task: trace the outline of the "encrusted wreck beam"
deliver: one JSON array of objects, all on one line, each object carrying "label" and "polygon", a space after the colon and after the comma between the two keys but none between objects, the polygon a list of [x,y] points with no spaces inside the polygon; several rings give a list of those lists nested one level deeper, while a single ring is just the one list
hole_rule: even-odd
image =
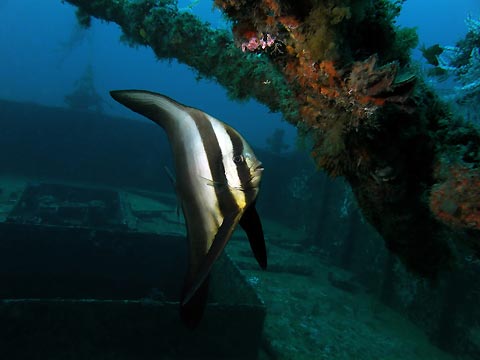
[{"label": "encrusted wreck beam", "polygon": [[79,18],[88,25],[89,15],[119,24],[129,44],[151,46],[158,58],[174,58],[196,70],[199,75],[215,79],[235,99],[255,98],[273,111],[279,111],[304,134],[313,140],[312,154],[319,166],[334,176],[344,176],[350,183],[364,215],[383,237],[388,248],[400,257],[409,270],[432,278],[452,264],[458,241],[469,246],[480,254],[480,219],[479,200],[480,136],[478,131],[455,119],[422,80],[406,69],[409,61],[409,49],[417,44],[415,31],[395,27],[394,20],[403,1],[367,0],[220,0],[213,1],[232,22],[233,37],[224,31],[214,30],[191,14],[179,11],[174,0],[66,0],[80,9]]},{"label": "encrusted wreck beam", "polygon": [[242,100],[253,98],[264,104],[273,112],[281,112],[291,122],[298,122],[298,114],[295,104],[291,99],[291,92],[280,72],[271,66],[266,58],[248,56],[237,49],[234,44],[231,35],[225,31],[212,29],[209,24],[201,21],[191,13],[178,11],[176,0],[145,0],[139,1],[117,0],[66,0],[70,3],[78,7],[77,16],[89,25],[89,16],[118,24],[123,32],[123,41],[132,46],[142,45],[151,47],[158,59],[176,59],[194,69],[200,77],[212,78],[225,88],[232,99]]}]

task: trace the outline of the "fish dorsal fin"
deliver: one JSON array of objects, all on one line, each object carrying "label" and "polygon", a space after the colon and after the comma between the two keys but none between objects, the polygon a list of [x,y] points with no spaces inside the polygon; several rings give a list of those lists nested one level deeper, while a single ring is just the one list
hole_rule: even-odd
[{"label": "fish dorsal fin", "polygon": [[168,133],[170,128],[174,125],[178,118],[182,118],[184,114],[189,108],[166,96],[157,93],[141,90],[117,90],[109,92],[112,98],[134,111],[150,119],[165,129]]},{"label": "fish dorsal fin", "polygon": [[241,211],[230,214],[226,217],[225,217],[215,236],[214,240],[208,252],[205,256],[199,268],[186,285],[185,287],[185,291],[182,297],[182,306],[186,305],[189,302],[208,276],[215,262],[221,254],[232,234],[242,215]]},{"label": "fish dorsal fin", "polygon": [[261,268],[265,270],[267,266],[267,256],[266,247],[262,225],[258,214],[255,207],[255,203],[253,203],[247,207],[241,218],[239,222],[240,226],[243,228],[247,235],[251,248],[256,259]]}]

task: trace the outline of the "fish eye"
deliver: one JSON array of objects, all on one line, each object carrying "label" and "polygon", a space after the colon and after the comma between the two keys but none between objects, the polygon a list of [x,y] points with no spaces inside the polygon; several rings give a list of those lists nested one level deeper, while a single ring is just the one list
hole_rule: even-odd
[{"label": "fish eye", "polygon": [[233,161],[235,164],[239,164],[243,162],[244,160],[244,159],[243,155],[236,155],[233,157]]}]

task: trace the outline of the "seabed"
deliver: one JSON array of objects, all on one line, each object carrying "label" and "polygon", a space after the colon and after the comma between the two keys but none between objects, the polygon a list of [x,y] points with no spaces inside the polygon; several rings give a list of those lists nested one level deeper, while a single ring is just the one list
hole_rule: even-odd
[{"label": "seabed", "polygon": [[[320,260],[318,254],[310,254],[294,246],[301,243],[301,230],[286,227],[270,219],[265,219],[264,225],[267,236],[269,259],[269,270],[261,271],[256,263],[242,230],[236,231],[225,251],[238,267],[249,286],[253,288],[265,305],[266,313],[261,341],[254,345],[258,347],[258,359],[403,359],[434,359],[445,360],[454,358],[430,344],[424,333],[406,319],[382,304],[373,294],[368,294],[361,284],[356,282],[352,274]],[[120,194],[127,214],[124,224],[133,232],[184,237],[184,223],[178,215],[176,198],[170,193],[158,193],[133,189],[106,189]],[[0,177],[0,223],[5,224],[12,220],[11,214],[20,207],[25,189],[55,183],[53,179],[32,179],[17,177]],[[59,186],[92,189],[91,185],[63,183]],[[261,311],[254,314],[252,320],[260,324],[263,320]],[[236,336],[249,337],[243,331],[239,328]],[[176,358],[174,353],[170,353],[165,359]],[[43,220],[39,217],[34,220],[40,225]],[[177,358],[192,358],[179,355]],[[246,339],[235,339],[242,343]],[[207,312],[206,317],[215,314]]]}]

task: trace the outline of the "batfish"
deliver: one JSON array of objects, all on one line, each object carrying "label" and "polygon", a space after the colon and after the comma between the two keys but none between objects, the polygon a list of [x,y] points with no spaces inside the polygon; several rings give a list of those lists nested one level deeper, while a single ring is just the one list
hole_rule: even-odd
[{"label": "batfish", "polygon": [[267,268],[267,255],[262,226],[255,205],[263,170],[262,164],[256,157],[251,147],[238,132],[228,125],[200,110],[183,105],[166,96],[152,92],[140,90],[122,90],[109,92],[114,99],[132,110],[154,121],[166,131],[173,153],[176,178],[175,185],[186,223],[189,246],[189,265],[182,294],[180,312],[183,320],[191,329],[198,324],[203,314],[207,299],[209,273],[215,261],[220,255],[238,223],[245,230],[255,257],[262,269]]}]

